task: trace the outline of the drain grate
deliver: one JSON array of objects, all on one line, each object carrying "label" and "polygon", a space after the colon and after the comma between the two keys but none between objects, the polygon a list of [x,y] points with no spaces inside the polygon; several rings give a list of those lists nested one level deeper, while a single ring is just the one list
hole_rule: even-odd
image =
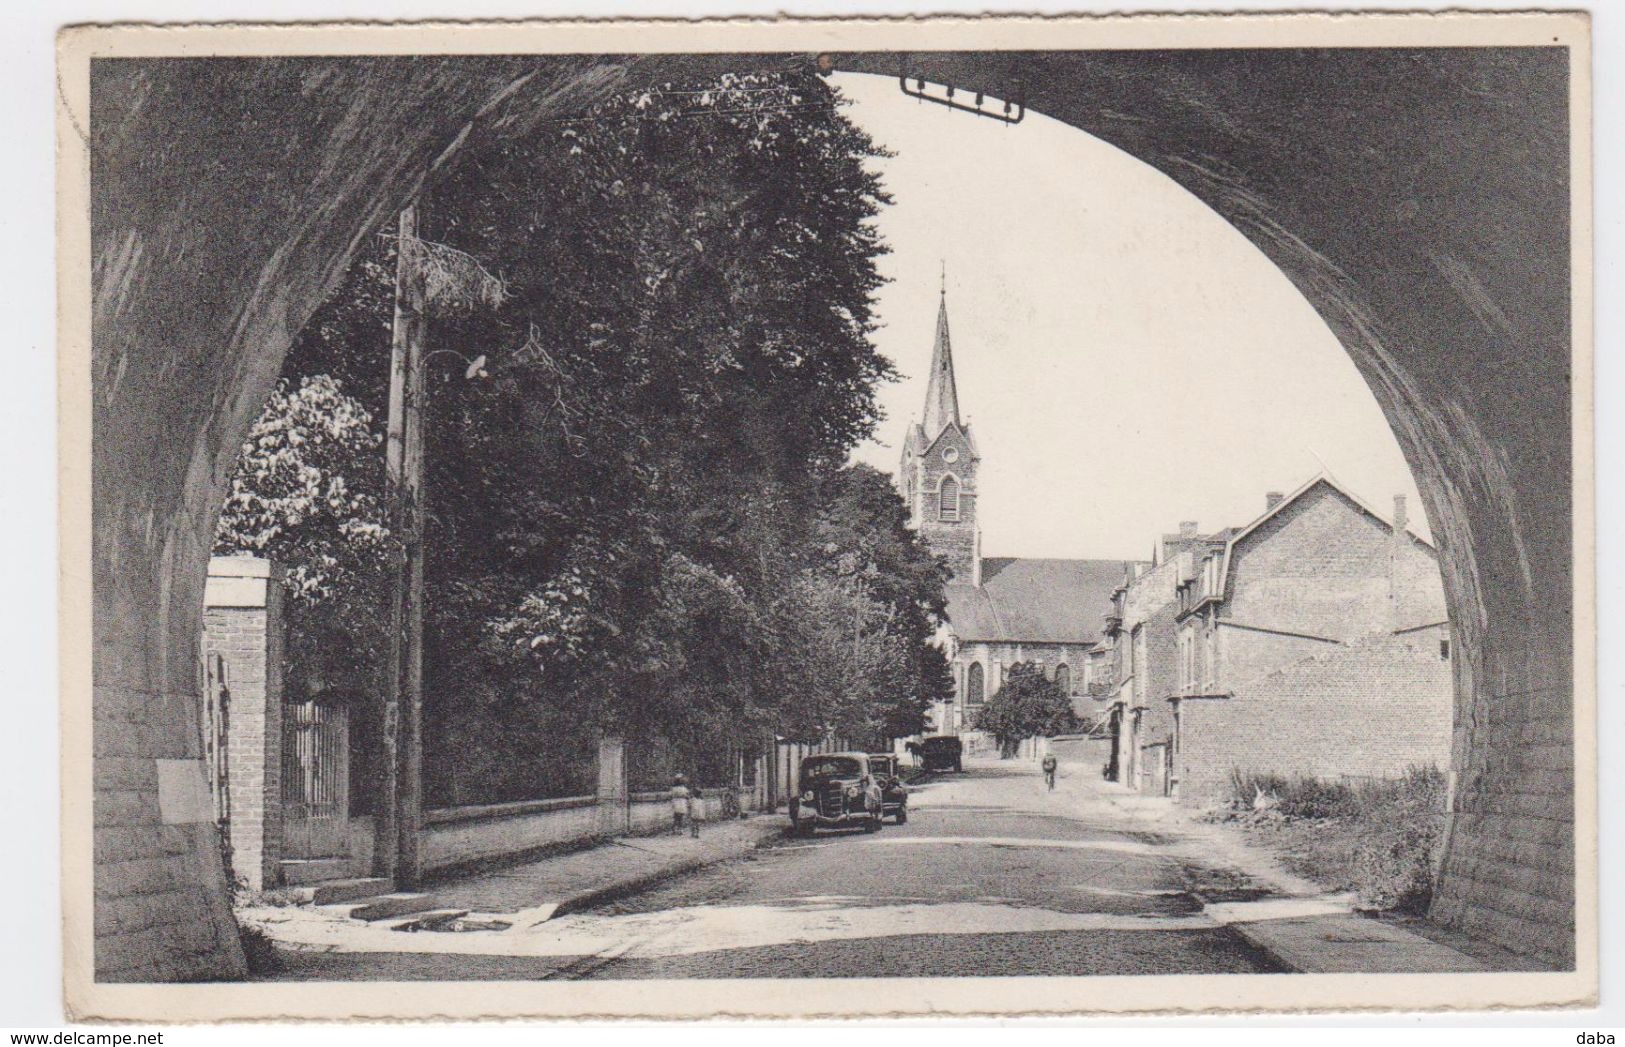
[{"label": "drain grate", "polygon": [[1230,889],[1204,889],[1199,892],[1202,899],[1209,904],[1257,901],[1274,896],[1276,892],[1261,888],[1232,888]]},{"label": "drain grate", "polygon": [[421,932],[490,932],[506,930],[512,926],[512,921],[483,916],[470,916],[467,910],[446,910],[421,915],[395,924],[391,929],[410,933]]}]

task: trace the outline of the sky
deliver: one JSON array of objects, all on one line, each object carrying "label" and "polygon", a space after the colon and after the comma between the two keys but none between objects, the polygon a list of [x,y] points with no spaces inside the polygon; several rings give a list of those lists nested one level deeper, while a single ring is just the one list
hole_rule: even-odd
[{"label": "sky", "polygon": [[1290,281],[1244,236],[1171,179],[1109,144],[1034,112],[1014,127],[907,98],[891,78],[839,73],[831,79],[852,102],[845,113],[896,156],[874,162],[895,202],[876,221],[893,253],[880,259],[877,344],[904,377],[879,392],[887,418],[853,457],[895,475],[904,434],[922,411],[943,266],[960,407],[981,452],[978,508],[985,555],[1148,559],[1157,536],[1194,519],[1205,532],[1245,524],[1262,512],[1267,491],[1289,492],[1324,470],[1387,517],[1395,494],[1407,495],[1413,531],[1429,536],[1412,475],[1371,392],[1336,338]]}]

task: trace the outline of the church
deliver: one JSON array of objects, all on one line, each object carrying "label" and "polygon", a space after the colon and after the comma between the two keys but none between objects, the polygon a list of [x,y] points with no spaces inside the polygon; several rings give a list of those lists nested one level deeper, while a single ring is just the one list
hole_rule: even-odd
[{"label": "church", "polygon": [[1074,708],[1087,707],[1088,667],[1099,664],[1109,642],[1103,634],[1104,616],[1111,609],[1113,591],[1123,584],[1128,565],[1120,560],[984,557],[978,520],[978,476],[982,463],[972,429],[960,414],[944,289],[940,301],[924,411],[905,437],[897,486],[909,508],[911,524],[934,552],[946,559],[954,574],[947,588],[948,620],[942,639],[954,675],[955,700],[934,706],[928,730],[949,735],[972,731],[979,708],[998,691],[1007,668],[1019,662],[1036,662],[1074,698]]}]

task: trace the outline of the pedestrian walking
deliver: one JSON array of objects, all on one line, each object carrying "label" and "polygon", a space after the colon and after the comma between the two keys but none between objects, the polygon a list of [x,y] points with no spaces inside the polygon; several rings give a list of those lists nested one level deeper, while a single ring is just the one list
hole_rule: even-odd
[{"label": "pedestrian walking", "polygon": [[1058,763],[1054,753],[1044,755],[1041,765],[1048,790],[1053,791],[1055,787],[1057,768]]},{"label": "pedestrian walking", "polygon": [[[692,823],[692,795],[684,775],[678,774],[674,778],[670,793],[673,822],[672,834],[680,834],[686,823]],[[692,827],[693,835],[698,836],[697,827]]]}]

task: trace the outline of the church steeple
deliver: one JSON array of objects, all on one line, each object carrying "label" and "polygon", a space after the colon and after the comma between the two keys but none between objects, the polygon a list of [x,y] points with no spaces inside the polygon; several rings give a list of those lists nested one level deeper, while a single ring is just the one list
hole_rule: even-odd
[{"label": "church steeple", "polygon": [[912,427],[904,446],[899,476],[899,488],[910,510],[910,521],[933,552],[945,558],[959,584],[981,585],[980,531],[977,522],[977,475],[980,458],[971,432],[960,417],[943,282],[925,406],[919,425]]},{"label": "church steeple", "polygon": [[949,423],[961,424],[953,365],[944,285],[940,298],[938,316],[925,404],[921,424],[926,441],[934,440]]}]

